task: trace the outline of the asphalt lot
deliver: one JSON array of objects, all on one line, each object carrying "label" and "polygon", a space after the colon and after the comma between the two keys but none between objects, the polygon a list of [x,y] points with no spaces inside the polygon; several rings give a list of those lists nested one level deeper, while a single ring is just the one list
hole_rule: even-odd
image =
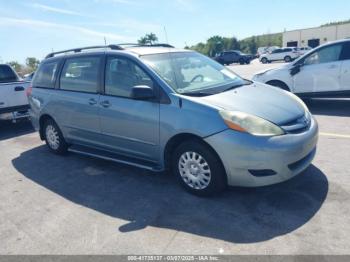
[{"label": "asphalt lot", "polygon": [[[312,166],[296,178],[282,184],[256,189],[233,188],[221,195],[213,198],[198,198],[183,191],[172,176],[150,172],[126,166],[73,154],[62,157],[51,154],[33,131],[29,122],[11,123],[0,122],[0,254],[279,254],[350,254],[350,99],[331,100],[323,99],[307,101],[308,106],[319,122],[320,132],[318,151]],[[247,78],[267,66],[279,66],[280,64],[261,65],[255,61],[250,65],[232,65],[233,70]]]}]

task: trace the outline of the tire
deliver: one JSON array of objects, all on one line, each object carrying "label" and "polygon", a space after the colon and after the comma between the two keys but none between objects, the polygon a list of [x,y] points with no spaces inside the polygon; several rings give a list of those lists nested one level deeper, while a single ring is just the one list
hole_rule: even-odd
[{"label": "tire", "polygon": [[274,80],[266,82],[266,84],[276,87],[277,87],[283,90],[291,92],[290,91],[290,90],[288,86],[284,82],[276,80]]},{"label": "tire", "polygon": [[288,63],[292,61],[292,58],[290,56],[286,56],[284,59],[285,62]]},{"label": "tire", "polygon": [[251,60],[247,59],[249,60],[246,60],[245,62],[247,65],[251,63]]},{"label": "tire", "polygon": [[245,60],[241,58],[240,60],[239,58],[239,63],[240,65],[244,65],[245,64]]},{"label": "tire", "polygon": [[261,60],[261,61],[263,64],[267,64],[269,62],[267,58],[265,57],[264,56]]},{"label": "tire", "polygon": [[182,143],[177,147],[172,155],[172,171],[181,185],[190,193],[200,196],[208,196],[220,193],[227,187],[227,179],[225,170],[219,158],[216,154],[210,147],[199,141],[188,141]]},{"label": "tire", "polygon": [[68,148],[68,145],[65,140],[63,136],[61,131],[57,125],[52,119],[48,119],[44,124],[43,128],[44,136],[44,137],[46,144],[50,150],[51,151],[56,154],[60,154],[61,155],[66,153]]}]

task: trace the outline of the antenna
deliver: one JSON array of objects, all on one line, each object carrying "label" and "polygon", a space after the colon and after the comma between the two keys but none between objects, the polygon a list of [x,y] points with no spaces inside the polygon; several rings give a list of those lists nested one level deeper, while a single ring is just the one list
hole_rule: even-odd
[{"label": "antenna", "polygon": [[166,41],[167,44],[169,44],[168,39],[167,30],[166,32],[166,27],[165,26],[163,27]]}]

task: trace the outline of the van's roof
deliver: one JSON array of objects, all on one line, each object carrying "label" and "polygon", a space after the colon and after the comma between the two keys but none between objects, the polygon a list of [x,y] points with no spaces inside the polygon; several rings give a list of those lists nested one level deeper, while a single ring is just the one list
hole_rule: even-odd
[{"label": "van's roof", "polygon": [[125,48],[125,51],[129,51],[129,52],[142,56],[142,55],[159,54],[166,53],[185,52],[191,52],[191,50],[181,49],[176,48],[158,47],[128,47],[130,48]]},{"label": "van's roof", "polygon": [[85,53],[90,53],[88,54],[95,53],[106,52],[113,53],[117,52],[118,53],[127,53],[138,56],[154,54],[170,53],[179,52],[191,52],[191,50],[181,49],[175,48],[167,44],[146,45],[128,44],[118,45],[98,46],[94,46],[78,48],[60,51],[51,53],[46,56],[46,59],[55,58],[57,55],[62,56],[70,56],[81,55]]}]

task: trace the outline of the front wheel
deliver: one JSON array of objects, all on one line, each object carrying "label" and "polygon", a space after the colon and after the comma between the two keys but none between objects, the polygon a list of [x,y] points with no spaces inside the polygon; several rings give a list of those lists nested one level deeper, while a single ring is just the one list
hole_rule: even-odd
[{"label": "front wheel", "polygon": [[172,158],[172,166],[173,172],[182,186],[191,193],[202,196],[208,196],[223,191],[227,184],[225,171],[220,159],[218,157],[213,150],[203,143],[199,142],[183,142],[175,151]]},{"label": "front wheel", "polygon": [[44,135],[45,141],[47,145],[51,151],[57,154],[63,154],[67,152],[68,146],[62,134],[62,133],[56,123],[51,119],[50,119],[45,122],[43,129],[44,131]]},{"label": "front wheel", "polygon": [[264,57],[264,58],[261,59],[261,61],[263,64],[267,64],[268,63],[268,59]]}]

